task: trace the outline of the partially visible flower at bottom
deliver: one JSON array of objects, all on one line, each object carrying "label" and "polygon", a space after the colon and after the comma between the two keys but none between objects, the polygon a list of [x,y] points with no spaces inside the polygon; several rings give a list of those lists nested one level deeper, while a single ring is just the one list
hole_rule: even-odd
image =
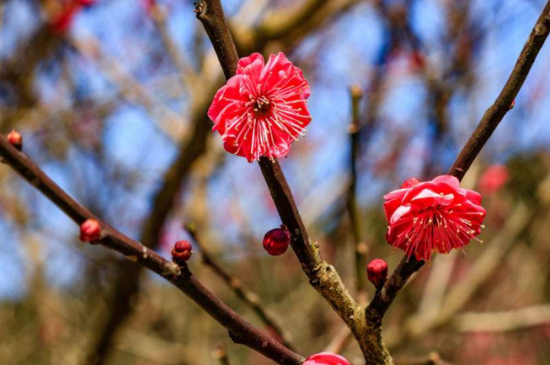
[{"label": "partially visible flower at bottom", "polygon": [[430,261],[432,253],[447,253],[456,248],[464,247],[481,232],[482,224],[487,212],[481,205],[481,195],[477,192],[465,189],[459,187],[459,181],[456,177],[449,175],[443,175],[426,182],[421,182],[417,179],[407,180],[399,190],[392,191],[384,196],[385,201],[384,206],[387,220],[389,224],[386,238],[389,244],[404,251],[409,258],[413,255],[419,260]]},{"label": "partially visible flower at bottom", "polygon": [[349,365],[349,363],[344,357],[328,352],[316,354],[308,357],[302,365]]}]

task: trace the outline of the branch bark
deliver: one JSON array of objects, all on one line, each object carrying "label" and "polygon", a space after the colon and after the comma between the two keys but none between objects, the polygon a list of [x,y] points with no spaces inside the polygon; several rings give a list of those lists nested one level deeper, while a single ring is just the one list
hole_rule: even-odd
[{"label": "branch bark", "polygon": [[361,228],[360,217],[357,204],[357,161],[360,148],[360,120],[359,104],[363,96],[363,90],[357,85],[353,85],[350,89],[352,109],[352,121],[349,127],[350,152],[349,159],[350,179],[346,199],[352,239],[353,240],[355,261],[355,275],[357,295],[360,303],[365,303],[368,301],[367,292],[367,282],[365,274],[365,269],[367,265],[367,256],[368,246],[361,238]]},{"label": "branch bark", "polygon": [[278,324],[276,319],[273,314],[268,311],[263,307],[258,298],[258,295],[248,290],[241,281],[226,271],[215,259],[204,245],[198,236],[197,230],[192,225],[187,225],[186,229],[195,244],[200,249],[203,263],[211,268],[217,276],[223,280],[235,294],[239,298],[256,313],[260,320],[274,331],[281,339],[283,345],[292,350],[293,350],[293,346],[290,343],[289,336],[283,328]]},{"label": "branch bark", "polygon": [[[308,234],[295,202],[290,188],[279,163],[276,159],[261,157],[259,163],[263,175],[282,222],[287,226],[291,234],[291,245],[312,285],[328,302],[350,329],[358,342],[368,364],[374,364],[393,365],[392,359],[381,338],[379,328],[372,328],[367,322],[364,310],[351,296],[334,267],[323,261],[317,244],[311,244]],[[238,61],[238,56],[219,0],[200,0],[196,5],[197,18],[202,22],[215,49],[227,79],[235,74]]]},{"label": "branch bark", "polygon": [[[545,6],[523,48],[507,82],[494,103],[486,112],[473,133],[454,162],[448,173],[461,180],[464,176],[477,156],[510,108],[511,104],[521,88],[532,66],[550,31],[550,0]],[[399,292],[414,272],[418,271],[425,263],[412,258],[408,261],[405,255],[382,289],[377,294],[367,308],[367,317],[379,326],[385,313]]]},{"label": "branch bark", "polygon": [[186,265],[181,266],[169,261],[140,243],[126,236],[94,215],[65,192],[52,180],[30,159],[11,145],[4,137],[0,135],[0,155],[4,160],[8,164],[35,188],[41,192],[72,219],[78,226],[88,219],[96,219],[102,225],[102,233],[99,243],[106,247],[121,253],[129,259],[158,274],[174,285],[190,298],[218,322],[226,328],[234,342],[242,344],[283,365],[299,365],[304,359],[254,327],[214,295],[194,276]]}]

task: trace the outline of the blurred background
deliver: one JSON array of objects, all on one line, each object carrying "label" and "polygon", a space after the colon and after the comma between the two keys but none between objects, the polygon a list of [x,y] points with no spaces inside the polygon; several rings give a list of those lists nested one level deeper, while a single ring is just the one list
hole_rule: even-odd
[{"label": "blurred background", "polygon": [[[168,257],[173,241],[189,238],[182,225],[191,221],[198,227],[203,248],[214,265],[197,248],[189,266],[208,287],[249,320],[277,338],[282,336],[302,356],[326,350],[340,352],[355,364],[362,364],[359,349],[329,305],[311,288],[291,250],[281,257],[268,257],[260,243],[265,232],[281,224],[257,165],[225,153],[205,113],[217,89],[224,83],[221,68],[189,0],[1,0],[0,5],[0,131],[4,134],[15,128],[24,135],[24,150],[58,183],[101,218]],[[502,88],[545,2],[531,0],[223,0],[240,55],[283,52],[304,71],[313,91],[308,103],[313,117],[307,136],[295,143],[283,166],[312,239],[320,244],[324,259],[335,265],[349,288],[365,303],[374,294],[363,267],[373,258],[384,258],[393,269],[402,255],[386,244],[382,196],[412,176],[427,180],[445,173],[478,121]],[[547,233],[550,216],[550,82],[550,46],[544,47],[514,105],[461,185],[482,192],[488,213],[483,233],[462,252],[436,256],[404,289],[385,318],[384,337],[398,365],[429,363],[432,350],[453,365],[550,365],[550,237]],[[177,290],[115,253],[78,242],[78,227],[3,164],[0,168],[0,363],[5,364],[155,364],[164,365],[227,364],[269,365],[265,358],[231,342],[225,330]],[[247,305],[212,267],[216,265],[246,287]],[[258,303],[275,321],[268,325],[249,304]],[[355,121],[350,86],[355,86]]]}]

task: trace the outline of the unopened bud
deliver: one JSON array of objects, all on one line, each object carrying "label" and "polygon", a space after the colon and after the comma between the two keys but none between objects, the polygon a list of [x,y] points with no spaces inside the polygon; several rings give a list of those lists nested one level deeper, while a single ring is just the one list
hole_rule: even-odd
[{"label": "unopened bud", "polygon": [[512,110],[515,106],[516,102],[517,101],[513,100],[509,107],[509,110]]},{"label": "unopened bud", "polygon": [[380,289],[384,284],[387,279],[388,269],[388,264],[384,260],[380,259],[375,259],[370,262],[367,266],[367,273],[369,281],[377,288],[375,289]]},{"label": "unopened bud", "polygon": [[263,242],[263,247],[270,255],[275,256],[281,255],[285,253],[290,243],[290,234],[283,224],[282,228],[273,229],[267,232],[264,237]]},{"label": "unopened bud", "polygon": [[404,181],[400,188],[402,189],[411,188],[417,185],[421,182],[419,179],[415,178],[411,178],[409,179]]},{"label": "unopened bud", "polygon": [[184,240],[180,240],[175,243],[173,248],[171,252],[172,256],[172,261],[181,266],[187,261],[189,260],[192,255],[192,244],[188,241]]},{"label": "unopened bud", "polygon": [[80,225],[80,240],[83,242],[92,242],[98,240],[101,236],[102,230],[101,232],[101,227],[98,221],[94,219],[89,219]]},{"label": "unopened bud", "polygon": [[21,134],[17,131],[13,130],[7,135],[7,139],[10,144],[20,151],[22,150],[23,144],[23,138]]}]

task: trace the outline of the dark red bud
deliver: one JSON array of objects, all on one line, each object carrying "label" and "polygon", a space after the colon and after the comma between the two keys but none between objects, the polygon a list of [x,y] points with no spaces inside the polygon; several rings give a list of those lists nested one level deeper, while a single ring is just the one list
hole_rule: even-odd
[{"label": "dark red bud", "polygon": [[10,144],[20,151],[22,150],[23,144],[23,140],[22,135],[18,132],[19,131],[13,130],[7,135],[7,139]]},{"label": "dark red bud", "polygon": [[264,237],[263,242],[263,247],[270,255],[275,256],[281,255],[285,253],[290,243],[290,234],[287,229],[283,227],[284,228],[279,228],[273,229],[267,232]]},{"label": "dark red bud", "polygon": [[187,261],[189,260],[192,255],[192,245],[189,241],[181,240],[175,243],[173,248],[171,252],[172,256],[172,261],[179,265],[183,265]]},{"label": "dark red bud", "polygon": [[375,259],[370,262],[367,266],[367,273],[369,281],[379,290],[384,284],[387,278],[388,268],[388,264],[384,260],[380,259]]},{"label": "dark red bud", "polygon": [[83,242],[92,242],[98,240],[101,236],[102,230],[101,232],[101,227],[98,221],[94,219],[89,219],[80,225],[80,240]]},{"label": "dark red bud", "polygon": [[411,178],[409,179],[404,181],[400,188],[402,189],[411,188],[417,185],[422,182],[419,179],[415,178]]},{"label": "dark red bud", "polygon": [[516,102],[514,99],[509,107],[509,110],[512,110],[515,106]]}]

